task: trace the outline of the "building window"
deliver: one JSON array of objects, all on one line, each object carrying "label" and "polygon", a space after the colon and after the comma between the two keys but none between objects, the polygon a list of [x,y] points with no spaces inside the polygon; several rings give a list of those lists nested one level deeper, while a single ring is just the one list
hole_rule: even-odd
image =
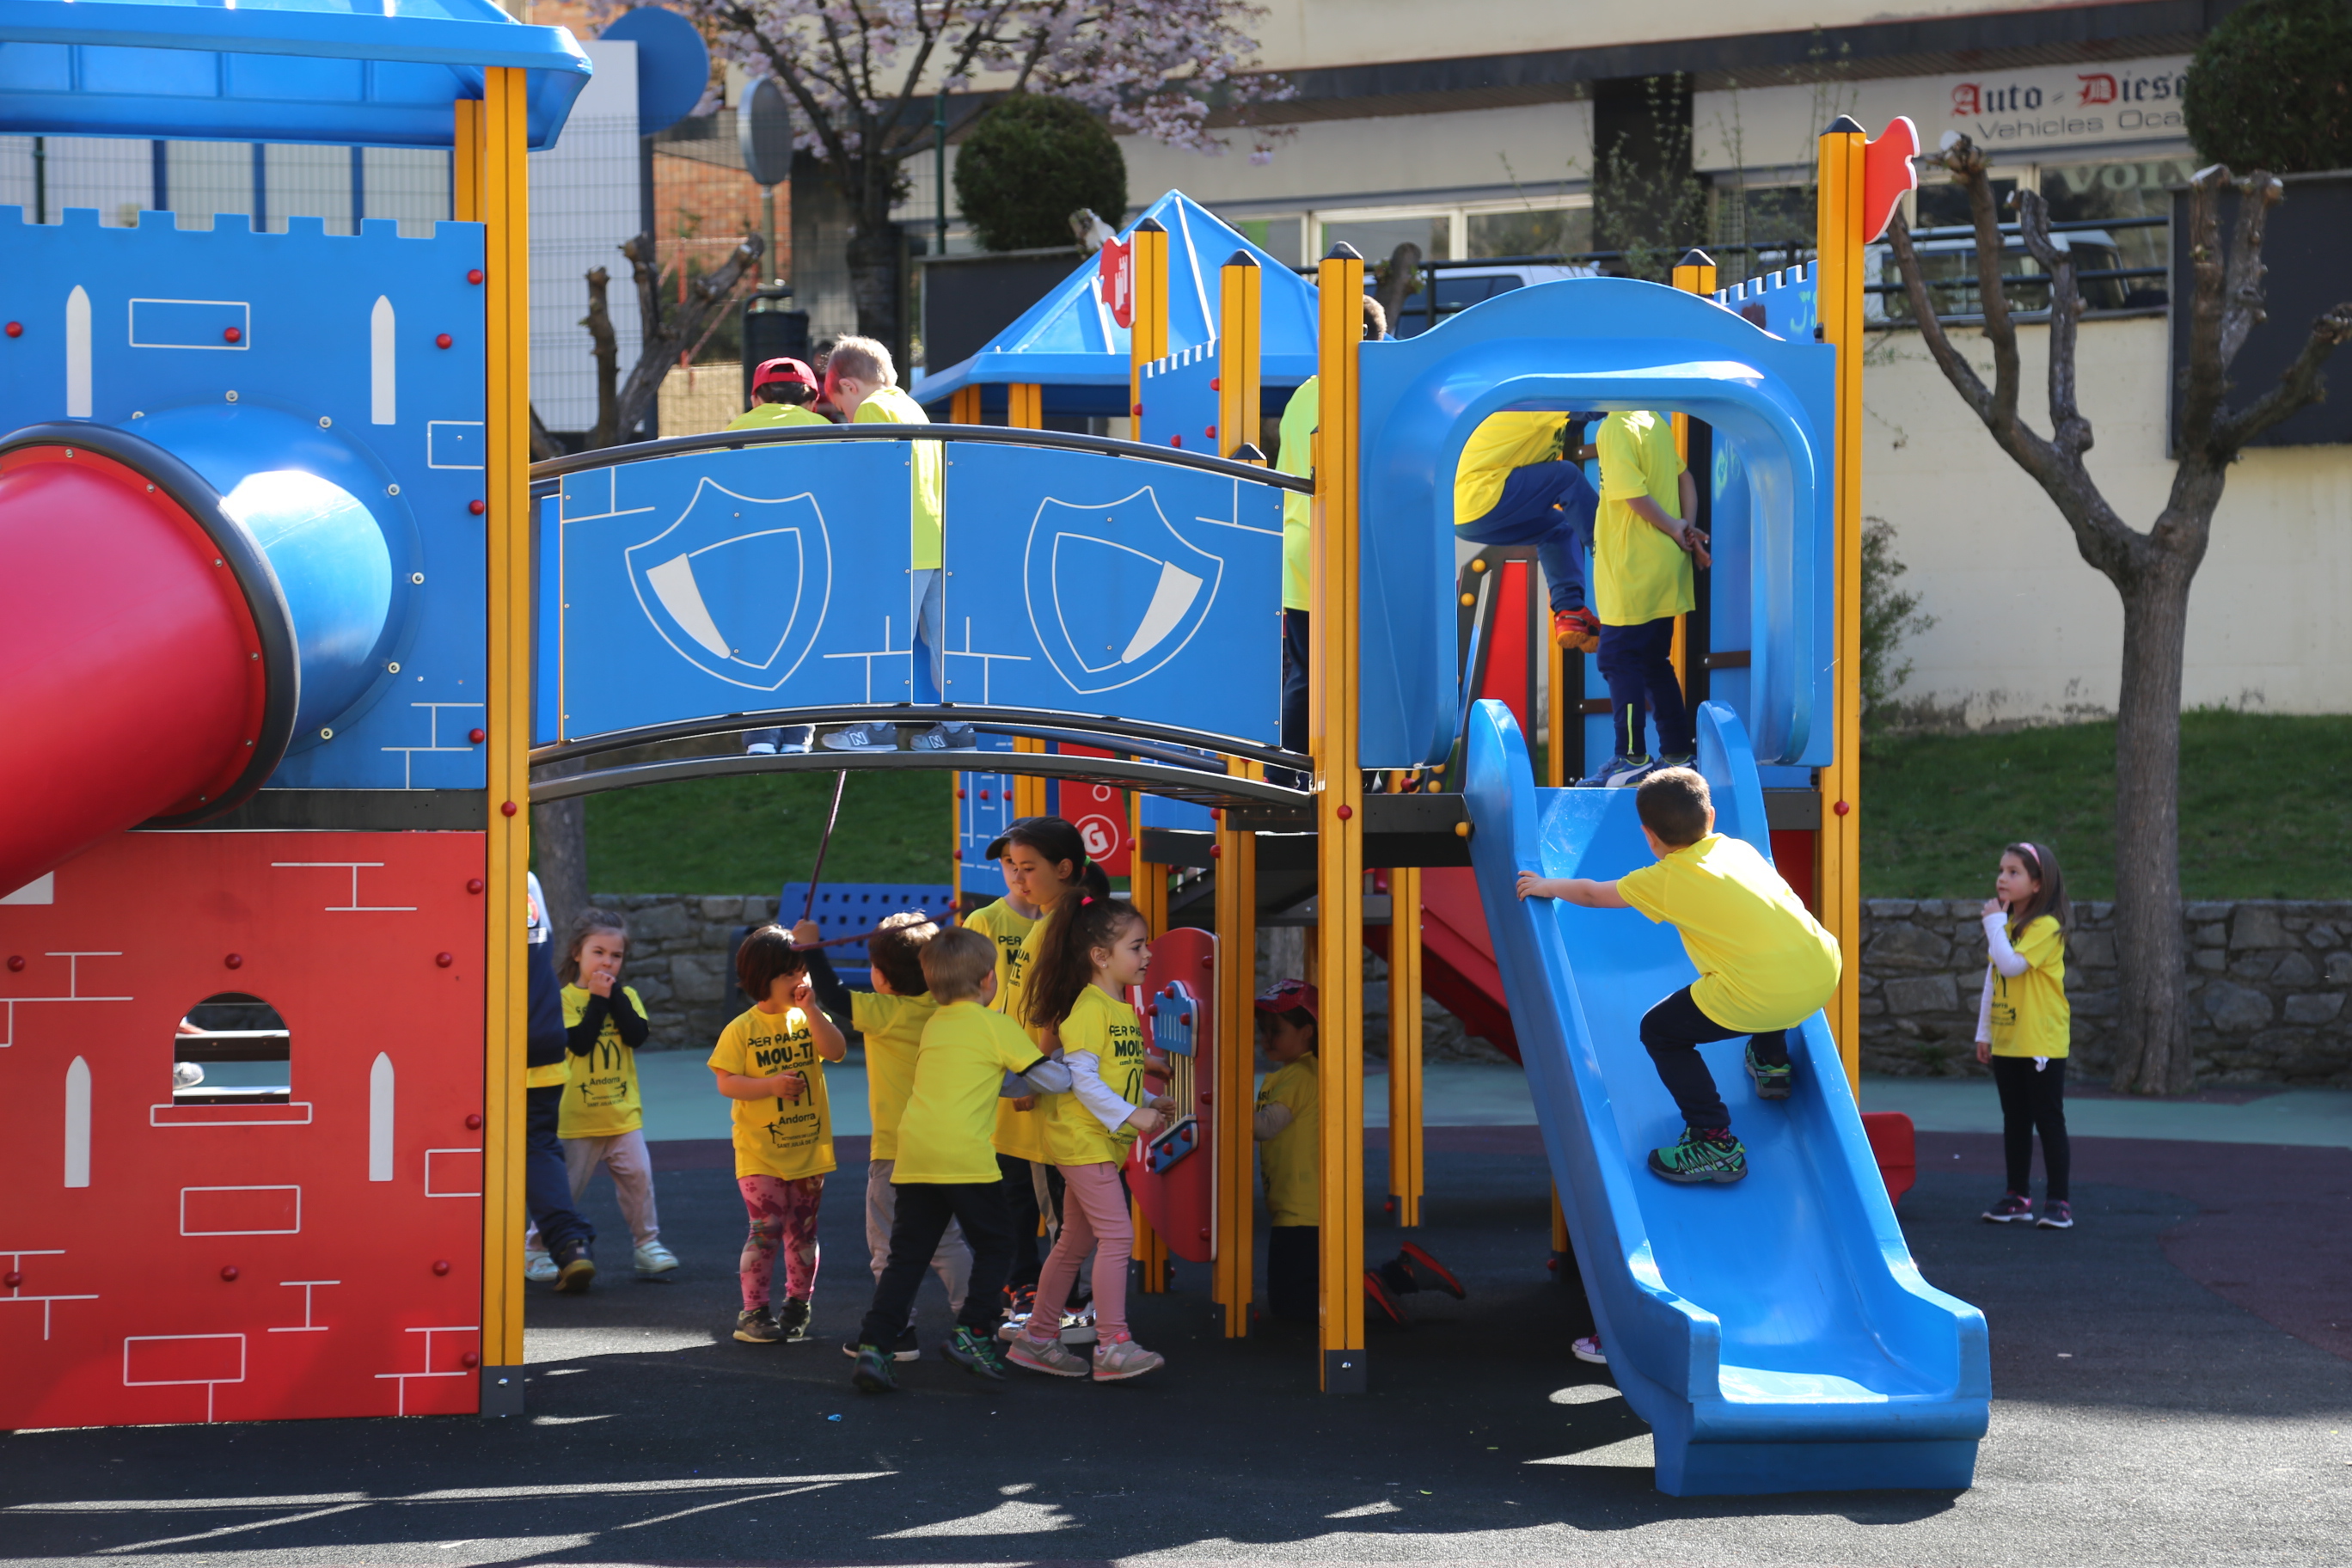
[{"label": "building window", "polygon": [[[2197,166],[2187,157],[2115,163],[2042,165],[2039,183],[2053,222],[2170,218],[2172,197],[2168,186],[2185,183]],[[2073,243],[2094,247],[2094,254],[2079,264],[2084,271],[2103,268],[2124,269],[2168,268],[2168,226],[2159,222],[2078,234]],[[2157,307],[2168,302],[2166,279],[2160,276],[2085,279],[2082,286],[2086,304],[2095,309]]]},{"label": "building window", "polygon": [[1366,209],[1359,211],[1327,211],[1315,214],[1318,233],[1316,258],[1327,257],[1333,246],[1344,242],[1355,248],[1370,267],[1385,263],[1399,245],[1409,242],[1420,247],[1423,259],[1448,259],[1454,256],[1454,231],[1460,215],[1458,209]]},{"label": "building window", "polygon": [[1494,211],[1471,211],[1465,214],[1466,258],[1575,256],[1593,248],[1592,212],[1589,204],[1546,207],[1521,207]]}]

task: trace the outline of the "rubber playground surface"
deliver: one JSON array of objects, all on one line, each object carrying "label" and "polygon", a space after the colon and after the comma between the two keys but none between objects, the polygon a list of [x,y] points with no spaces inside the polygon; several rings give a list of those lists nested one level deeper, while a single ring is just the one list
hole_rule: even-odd
[{"label": "rubber playground surface", "polygon": [[[636,1284],[608,1184],[590,1190],[607,1272],[586,1298],[532,1298],[527,1416],[506,1424],[452,1418],[22,1433],[0,1436],[0,1561],[291,1564],[1319,1562],[1961,1564],[2352,1563],[2352,1152],[2341,1142],[2235,1143],[2184,1138],[2176,1124],[2204,1108],[2084,1101],[2166,1135],[2077,1138],[2074,1231],[1990,1226],[1975,1217],[2001,1184],[1996,1134],[1922,1130],[1919,1180],[1900,1212],[1926,1277],[1983,1308],[1990,1323],[1995,1404],[1973,1490],[1671,1500],[1651,1489],[1648,1437],[1600,1370],[1569,1355],[1577,1304],[1545,1269],[1546,1184],[1532,1125],[1433,1127],[1423,1241],[1466,1279],[1470,1299],[1411,1298],[1412,1330],[1373,1330],[1370,1396],[1339,1401],[1316,1393],[1311,1333],[1266,1322],[1239,1343],[1219,1337],[1202,1268],[1180,1267],[1175,1292],[1130,1298],[1137,1337],[1170,1356],[1166,1370],[1128,1385],[975,1381],[926,1350],[892,1398],[858,1396],[837,1345],[866,1296],[854,1141],[824,1210],[815,1342],[751,1348],[730,1340],[741,1215],[724,1147],[698,1138],[656,1144],[664,1237],[686,1262],[672,1284]],[[1404,1235],[1382,1222],[1383,1137],[1368,1152],[1375,1259]],[[918,1315],[927,1346],[945,1334],[944,1298],[929,1283]],[[2351,1097],[2297,1096],[2323,1131]],[[1865,1104],[1946,1088],[1871,1082]]]}]

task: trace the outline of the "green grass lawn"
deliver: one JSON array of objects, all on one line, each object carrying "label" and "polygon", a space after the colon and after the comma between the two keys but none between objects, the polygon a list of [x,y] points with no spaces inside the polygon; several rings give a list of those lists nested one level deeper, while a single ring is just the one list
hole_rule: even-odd
[{"label": "green grass lawn", "polygon": [[[590,880],[596,892],[775,893],[788,880],[806,879],[823,831],[836,775],[829,773],[788,773],[646,785],[590,797],[587,812]],[[943,772],[852,773],[824,873],[826,882],[948,883],[955,831],[949,773]]]},{"label": "green grass lawn", "polygon": [[[2113,899],[2115,885],[2115,726],[2093,722],[1983,735],[1934,735],[1873,741],[1863,761],[1863,883],[1866,897],[1988,896],[2002,844],[2024,838],[2056,849],[2074,898]],[[2183,717],[2180,806],[2182,883],[2189,899],[2352,898],[2352,716],[2288,717],[2201,710]]]},{"label": "green grass lawn", "polygon": [[[2074,897],[2108,900],[2114,893],[2114,726],[2100,722],[1979,735],[1933,735],[1874,741],[1864,757],[1864,890],[1872,897],[1964,897],[1988,890],[2001,845],[2021,837],[2054,846]],[[2185,893],[2193,898],[2352,898],[2352,717],[2284,717],[2201,710],[2183,717],[2182,871]],[[591,797],[588,808],[591,881],[598,892],[769,892],[807,875],[830,799],[833,774],[803,772],[652,785]],[[950,879],[953,823],[947,773],[853,773],[826,870],[826,880],[944,883]]]}]

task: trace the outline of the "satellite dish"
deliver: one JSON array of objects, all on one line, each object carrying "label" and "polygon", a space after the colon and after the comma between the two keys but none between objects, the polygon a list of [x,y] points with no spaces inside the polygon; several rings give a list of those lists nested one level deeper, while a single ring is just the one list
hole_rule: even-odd
[{"label": "satellite dish", "polygon": [[692,111],[709,87],[711,66],[708,47],[691,22],[676,13],[652,5],[627,10],[602,31],[602,38],[634,42],[637,47],[638,134],[648,137],[669,128]]},{"label": "satellite dish", "polygon": [[782,87],[773,78],[762,78],[754,82],[740,100],[738,111],[738,131],[743,166],[754,182],[762,186],[772,186],[789,182],[793,153],[794,126],[792,100]]}]

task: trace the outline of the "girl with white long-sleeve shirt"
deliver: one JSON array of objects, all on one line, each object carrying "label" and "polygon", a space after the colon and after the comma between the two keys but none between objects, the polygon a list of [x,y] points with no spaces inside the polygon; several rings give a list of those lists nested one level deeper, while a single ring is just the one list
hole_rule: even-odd
[{"label": "girl with white long-sleeve shirt", "polygon": [[[2064,987],[2064,947],[2071,914],[2055,854],[2047,847],[2021,841],[2005,847],[1996,881],[1996,896],[1982,907],[1989,956],[1976,1036],[1976,1058],[1990,1066],[2002,1109],[2008,1191],[1982,1216],[1992,1223],[2030,1222],[2042,1228],[2071,1228],[2069,1140],[2064,1118],[2063,1086],[2070,1045],[2071,1012]],[[2047,1194],[2045,1208],[2036,1220],[2030,1194],[2032,1146],[2037,1131],[2041,1139]]]}]

